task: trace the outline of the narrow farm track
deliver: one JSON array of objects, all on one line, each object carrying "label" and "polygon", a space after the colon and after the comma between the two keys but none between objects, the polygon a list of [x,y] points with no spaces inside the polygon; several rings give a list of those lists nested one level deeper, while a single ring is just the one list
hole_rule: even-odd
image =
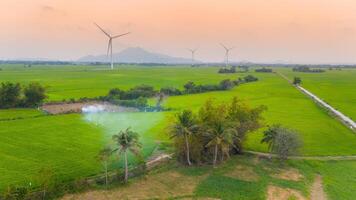
[{"label": "narrow farm track", "polygon": [[[321,99],[306,89],[298,85],[297,84],[296,88],[306,95],[311,98],[320,105],[330,111],[342,121],[345,125],[351,129],[351,130],[356,131],[356,123],[350,118],[334,108],[330,105],[325,102]],[[286,80],[291,84],[292,84],[291,80],[289,80],[286,76],[279,72],[276,72],[279,76]]]},{"label": "narrow farm track", "polygon": [[[339,161],[346,160],[356,160],[356,155],[351,155],[347,156],[290,156],[289,159],[298,160],[309,160],[326,161]],[[277,155],[276,154],[266,153],[251,151],[244,151],[244,153],[252,154],[257,156],[266,157],[277,157]]]}]

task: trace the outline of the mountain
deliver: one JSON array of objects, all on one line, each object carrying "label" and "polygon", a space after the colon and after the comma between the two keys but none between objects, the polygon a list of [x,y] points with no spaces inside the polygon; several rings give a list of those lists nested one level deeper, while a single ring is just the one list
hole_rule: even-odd
[{"label": "mountain", "polygon": [[[119,63],[151,63],[172,64],[189,64],[191,63],[191,59],[175,57],[170,56],[162,54],[150,52],[143,49],[139,47],[136,47],[132,48],[128,48],[118,53],[113,54],[113,58],[114,62]],[[98,56],[89,55],[78,59],[78,62],[109,62],[109,59],[107,55],[96,55]]]}]

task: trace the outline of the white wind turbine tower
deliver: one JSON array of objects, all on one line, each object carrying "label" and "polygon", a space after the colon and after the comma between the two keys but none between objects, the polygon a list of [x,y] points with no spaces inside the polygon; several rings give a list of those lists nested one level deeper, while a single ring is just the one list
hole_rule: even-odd
[{"label": "white wind turbine tower", "polygon": [[94,23],[109,39],[107,51],[107,54],[108,56],[110,52],[111,69],[113,70],[114,67],[113,62],[113,54],[112,43],[113,39],[115,39],[121,37],[130,33],[130,32],[125,33],[123,34],[112,36],[108,33],[102,28],[98,25],[99,24]]},{"label": "white wind turbine tower", "polygon": [[187,50],[191,52],[191,57],[192,55],[191,59],[192,63],[191,66],[194,67],[195,61],[195,54],[198,49],[199,48],[194,48],[196,49],[189,49]]},{"label": "white wind turbine tower", "polygon": [[225,65],[226,69],[229,63],[229,52],[233,49],[235,48],[233,47],[229,47],[231,48],[226,47],[225,45],[221,43],[220,45],[225,49]]}]

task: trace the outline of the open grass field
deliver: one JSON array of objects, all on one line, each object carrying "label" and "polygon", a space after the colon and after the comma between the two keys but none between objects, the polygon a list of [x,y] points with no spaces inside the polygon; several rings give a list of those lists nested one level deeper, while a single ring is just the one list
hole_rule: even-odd
[{"label": "open grass field", "polygon": [[[68,195],[63,200],[76,199],[91,199],[96,200],[103,199],[104,195],[106,200],[115,199],[219,199],[249,199],[258,200],[271,199],[275,200],[288,199],[310,199],[311,195],[316,192],[313,186],[318,174],[322,177],[324,195],[330,200],[352,200],[356,195],[355,186],[355,174],[349,174],[350,171],[356,170],[356,161],[336,161],[332,162],[314,161],[290,161],[285,165],[281,166],[278,162],[262,159],[252,156],[237,156],[215,169],[210,166],[192,167],[186,167],[172,164],[156,170],[146,176],[133,179],[129,185],[125,186],[117,187],[108,191],[90,191],[82,194]],[[278,194],[284,197],[277,197]]]},{"label": "open grass field", "polygon": [[356,101],[356,69],[342,69],[341,71],[337,70],[327,70],[323,73],[311,73],[293,72],[292,69],[282,68],[278,70],[291,79],[296,76],[301,77],[302,81],[302,86],[304,87],[319,97],[332,106],[351,118],[355,121],[356,119],[356,107],[355,109]]},{"label": "open grass field", "polygon": [[194,80],[195,83],[217,83],[223,79],[228,78],[236,78],[236,75],[224,75],[216,73],[219,68],[203,68],[205,69],[178,66],[164,67],[148,67],[126,66],[121,66],[112,71],[107,69],[107,66],[35,66],[25,69],[21,66],[0,66],[3,70],[0,73],[0,81],[7,81],[18,82],[26,84],[33,81],[39,82],[48,87],[48,92],[49,100],[58,100],[85,97],[96,97],[102,95],[106,95],[111,88],[118,87],[122,89],[128,89],[139,84],[146,84],[154,86],[158,89],[163,86],[169,86],[181,88],[187,81]]},{"label": "open grass field", "polygon": [[[239,86],[230,91],[171,97],[166,100],[165,106],[175,109],[171,112],[159,113],[116,113],[87,115],[74,114],[54,116],[47,116],[37,110],[27,109],[20,109],[0,110],[0,181],[0,190],[10,183],[26,183],[32,180],[42,167],[52,166],[61,179],[73,179],[77,177],[92,175],[102,170],[100,164],[94,159],[100,148],[110,143],[111,135],[122,129],[130,127],[141,134],[144,155],[148,156],[161,141],[167,141],[167,127],[171,121],[172,115],[178,110],[186,108],[198,109],[208,98],[214,98],[219,101],[228,101],[235,95],[252,106],[266,105],[268,109],[264,114],[266,124],[279,123],[299,131],[304,141],[304,146],[301,153],[305,155],[356,155],[356,135],[339,122],[331,117],[323,110],[277,75],[273,74],[250,72],[255,76],[259,78],[258,82],[250,83]],[[226,78],[234,79],[248,75],[244,73],[226,75],[217,73],[218,68],[208,67],[201,68],[179,67],[153,67],[123,66],[114,71],[104,70],[99,66],[35,66],[25,69],[21,66],[1,66],[0,80],[26,83],[37,81],[48,87],[49,101],[85,97],[93,97],[106,94],[110,88],[118,87],[123,89],[127,89],[139,84],[148,84],[158,88],[165,86],[182,87],[184,83],[191,80],[197,83],[206,83],[215,84]],[[246,149],[260,151],[266,151],[266,146],[260,143],[261,131],[250,135],[246,142]],[[197,188],[197,195],[206,192],[204,188],[215,184],[214,179],[220,176],[213,176],[211,181]],[[320,171],[325,170],[325,174],[337,173],[320,167]],[[346,168],[354,168],[352,164],[345,164]],[[340,180],[331,178],[329,182],[337,182]],[[266,186],[255,186],[261,190]],[[232,180],[231,184],[238,184]],[[257,200],[262,196],[256,196]]]}]

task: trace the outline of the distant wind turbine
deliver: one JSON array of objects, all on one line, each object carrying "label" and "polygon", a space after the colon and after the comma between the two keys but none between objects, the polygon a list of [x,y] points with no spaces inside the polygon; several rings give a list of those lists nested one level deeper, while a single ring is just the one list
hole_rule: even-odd
[{"label": "distant wind turbine", "polygon": [[98,25],[99,24],[94,23],[109,39],[107,51],[107,55],[109,55],[110,52],[111,67],[112,71],[114,67],[113,62],[113,56],[112,43],[113,39],[115,39],[121,37],[130,33],[130,32],[125,33],[123,34],[112,36],[108,33],[102,28]]},{"label": "distant wind turbine", "polygon": [[198,49],[199,48],[194,48],[196,49],[189,49],[187,50],[191,52],[191,57],[192,55],[191,59],[192,63],[191,64],[192,67],[194,67],[195,61],[195,54]]},{"label": "distant wind turbine", "polygon": [[226,47],[225,45],[221,43],[220,45],[225,49],[225,66],[227,69],[229,62],[229,52],[233,49],[235,48],[233,47],[229,47],[231,48]]}]

